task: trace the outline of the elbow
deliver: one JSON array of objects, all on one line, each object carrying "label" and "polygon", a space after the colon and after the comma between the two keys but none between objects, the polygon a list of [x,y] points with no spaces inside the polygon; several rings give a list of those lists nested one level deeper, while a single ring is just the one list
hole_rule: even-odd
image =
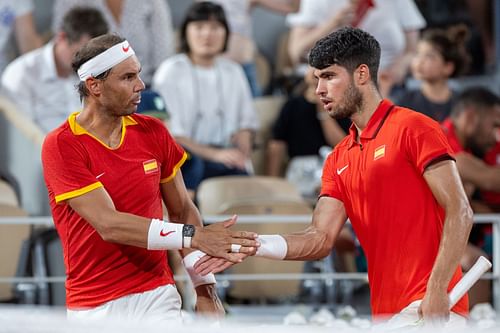
[{"label": "elbow", "polygon": [[474,221],[474,213],[468,201],[464,203],[462,208],[460,214],[463,218],[463,222],[464,226],[467,230],[469,233],[472,228]]}]

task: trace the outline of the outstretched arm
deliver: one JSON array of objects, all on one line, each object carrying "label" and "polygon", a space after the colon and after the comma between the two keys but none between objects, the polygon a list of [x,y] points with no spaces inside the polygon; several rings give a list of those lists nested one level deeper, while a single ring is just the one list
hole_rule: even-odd
[{"label": "outstretched arm", "polygon": [[471,209],[466,195],[463,188],[455,162],[448,160],[429,166],[424,173],[424,177],[438,203],[445,209],[446,215],[438,253],[427,286],[427,290],[420,307],[419,312],[425,319],[440,319],[449,317],[449,302],[447,293],[447,289],[450,281],[459,264],[467,243],[472,224],[473,213]]},{"label": "outstretched arm", "polygon": [[[315,260],[325,257],[330,253],[339,234],[347,218],[343,203],[338,199],[327,197],[321,197],[318,202],[314,211],[311,224],[305,229],[301,231],[289,234],[281,235],[261,235],[256,239],[261,243],[255,256],[259,256],[272,259],[293,260]],[[215,258],[207,256],[198,261],[194,266],[196,271],[203,276],[211,272],[216,273],[225,270],[233,264],[221,258]],[[246,257],[246,254],[238,254],[242,258]]]}]

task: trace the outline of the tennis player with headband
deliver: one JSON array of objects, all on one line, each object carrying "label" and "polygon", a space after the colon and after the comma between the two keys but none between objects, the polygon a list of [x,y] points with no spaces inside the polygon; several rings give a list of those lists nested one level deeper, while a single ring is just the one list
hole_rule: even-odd
[{"label": "tennis player with headband", "polygon": [[[232,231],[228,228],[235,223],[235,217],[203,228],[199,212],[189,198],[179,169],[186,158],[186,153],[172,138],[162,122],[147,116],[135,114],[144,85],[139,75],[141,66],[130,44],[118,35],[108,34],[92,39],[73,58],[73,68],[81,78],[78,88],[84,109],[73,114],[59,127],[47,135],[42,148],[43,172],[49,195],[54,222],[62,242],[67,276],[66,284],[68,316],[72,318],[101,318],[111,316],[123,318],[167,321],[180,318],[180,300],[167,259],[165,250],[180,250],[197,292],[197,309],[202,312],[220,314],[224,311],[215,291],[213,275],[201,276],[194,273],[193,263],[205,253],[239,263],[247,253],[254,253],[258,244],[255,233]],[[169,221],[163,221],[162,199],[167,209]],[[232,253],[237,248],[240,253]]]}]

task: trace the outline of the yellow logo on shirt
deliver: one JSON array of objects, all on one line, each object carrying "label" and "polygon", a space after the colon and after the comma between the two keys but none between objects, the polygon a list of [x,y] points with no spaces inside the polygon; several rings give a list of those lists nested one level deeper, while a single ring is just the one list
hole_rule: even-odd
[{"label": "yellow logo on shirt", "polygon": [[376,160],[385,156],[385,145],[383,145],[375,149],[374,154],[374,160]]},{"label": "yellow logo on shirt", "polygon": [[158,171],[158,167],[157,162],[155,159],[151,159],[153,160],[144,161],[143,164],[144,171],[146,174],[151,173]]}]

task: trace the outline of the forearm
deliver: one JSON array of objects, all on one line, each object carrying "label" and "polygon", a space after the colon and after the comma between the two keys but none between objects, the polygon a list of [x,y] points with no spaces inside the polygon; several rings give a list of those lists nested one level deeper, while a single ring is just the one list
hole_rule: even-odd
[{"label": "forearm", "polygon": [[197,143],[190,139],[185,137],[176,137],[175,139],[186,149],[191,153],[198,156],[203,159],[209,160],[213,160],[213,158],[216,148],[215,148],[205,145]]},{"label": "forearm", "polygon": [[329,255],[333,246],[334,241],[328,238],[327,234],[311,226],[302,231],[284,236],[288,245],[287,253],[285,257],[286,260],[314,260],[321,259]]},{"label": "forearm", "polygon": [[472,212],[469,207],[462,210],[454,214],[447,214],[444,224],[444,227],[438,253],[427,286],[428,290],[447,290],[450,281],[460,263],[460,260],[463,254],[468,241],[469,235],[472,225]]},{"label": "forearm", "polygon": [[234,146],[238,148],[245,156],[250,157],[252,152],[253,135],[253,131],[248,129],[242,129],[237,132],[234,136],[233,141]]}]

